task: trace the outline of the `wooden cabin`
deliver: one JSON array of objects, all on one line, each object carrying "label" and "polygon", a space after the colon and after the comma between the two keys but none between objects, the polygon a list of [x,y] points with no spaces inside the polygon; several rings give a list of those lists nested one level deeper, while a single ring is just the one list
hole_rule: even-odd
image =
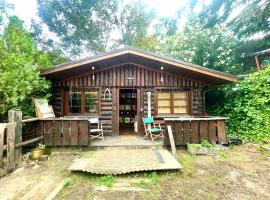
[{"label": "wooden cabin", "polygon": [[57,117],[91,117],[98,116],[104,125],[104,134],[113,136],[127,134],[143,135],[144,133],[142,118],[148,114],[149,108],[147,103],[151,102],[151,115],[157,119],[161,119],[171,117],[183,117],[196,116],[198,117],[203,115],[203,91],[207,88],[220,84],[235,82],[239,79],[235,76],[197,65],[174,59],[132,47],[128,47],[83,59],[78,60],[44,69],[42,71],[42,75],[52,82],[53,92],[51,102]]}]

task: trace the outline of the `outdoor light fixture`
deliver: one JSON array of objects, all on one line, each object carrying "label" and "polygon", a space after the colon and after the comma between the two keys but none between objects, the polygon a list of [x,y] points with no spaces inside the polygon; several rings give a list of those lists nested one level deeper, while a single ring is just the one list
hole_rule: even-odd
[{"label": "outdoor light fixture", "polygon": [[[161,75],[160,82],[163,82],[163,77],[161,72]],[[164,67],[162,65],[161,67],[161,71],[163,71]]]},{"label": "outdoor light fixture", "polygon": [[94,72],[95,68],[96,67],[92,66],[93,75],[92,76],[92,80],[95,80],[95,77]]}]

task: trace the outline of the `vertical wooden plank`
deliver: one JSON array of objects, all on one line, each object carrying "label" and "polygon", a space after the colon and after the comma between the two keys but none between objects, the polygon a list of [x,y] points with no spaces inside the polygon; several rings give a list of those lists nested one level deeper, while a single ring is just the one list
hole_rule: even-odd
[{"label": "vertical wooden plank", "polygon": [[61,135],[62,125],[62,121],[60,121],[56,120],[55,122],[54,120],[54,146],[61,146],[62,144],[62,140],[61,142],[62,138]]},{"label": "vertical wooden plank", "polygon": [[78,128],[79,130],[79,125],[78,121],[71,121],[71,126],[70,124],[71,128],[70,127],[71,131],[70,145],[75,146],[79,144],[78,141],[79,141],[79,137],[78,133],[79,135]]},{"label": "vertical wooden plank", "polygon": [[0,124],[0,165],[2,164],[3,158],[4,144],[4,135],[6,127],[6,124]]},{"label": "vertical wooden plank", "polygon": [[116,78],[117,82],[117,86],[120,86],[121,84],[121,80],[122,78],[120,74],[120,68],[122,67],[117,67],[117,77]]},{"label": "vertical wooden plank", "polygon": [[89,135],[89,129],[88,127],[89,123],[86,119],[86,121],[80,121],[79,126],[80,127],[79,130],[79,145],[84,145],[84,146],[88,145]]},{"label": "vertical wooden plank", "polygon": [[124,73],[125,71],[124,70],[125,66],[121,66],[120,69],[120,74],[121,86],[124,86],[125,74]]},{"label": "vertical wooden plank", "polygon": [[[9,122],[14,122],[16,123],[15,132],[15,144],[23,142],[22,141],[22,111],[20,110],[11,110],[9,111],[8,112]],[[16,148],[14,154],[15,152],[15,165],[16,167],[20,167],[21,166],[22,154],[22,147],[18,147],[20,148]]]},{"label": "vertical wooden plank", "polygon": [[190,121],[184,121],[183,124],[183,128],[184,142],[183,142],[185,146],[186,144],[191,142],[191,134],[190,130],[191,128]]},{"label": "vertical wooden plank", "polygon": [[70,122],[69,120],[65,120],[62,125],[63,127],[63,132],[62,145],[65,146],[69,146],[70,144],[70,134],[71,136],[70,131]]},{"label": "vertical wooden plank", "polygon": [[37,137],[42,136],[44,135],[43,122],[44,121],[37,121],[36,124],[36,135]]},{"label": "vertical wooden plank", "polygon": [[216,144],[217,142],[217,125],[216,121],[212,120],[213,121],[209,121],[209,142],[211,142],[211,144]]},{"label": "vertical wooden plank", "polygon": [[206,121],[200,121],[199,127],[200,125],[200,142],[203,140],[208,140],[208,122]]},{"label": "vertical wooden plank", "polygon": [[137,89],[137,114],[136,112],[137,118],[137,135],[143,136],[144,134],[144,133],[141,129],[141,125],[142,121],[141,110],[140,112],[141,108],[141,90],[139,89]]},{"label": "vertical wooden plank", "polygon": [[53,121],[49,120],[47,122],[47,120],[43,122],[44,124],[44,144],[47,146],[53,146]]},{"label": "vertical wooden plank", "polygon": [[15,168],[15,135],[16,123],[12,122],[7,124],[7,170],[14,170]]},{"label": "vertical wooden plank", "polygon": [[199,121],[191,121],[191,143],[198,143],[200,142],[199,133]]},{"label": "vertical wooden plank", "polygon": [[149,86],[149,71],[150,70],[146,69],[144,74],[145,78],[145,86]]},{"label": "vertical wooden plank", "polygon": [[112,80],[113,84],[111,85],[116,86],[117,85],[116,76],[116,69],[114,66],[113,71],[113,76]]},{"label": "vertical wooden plank", "polygon": [[175,130],[175,141],[176,145],[183,145],[184,143],[184,138],[182,130],[183,126],[182,128],[182,123],[181,121],[177,121],[173,124],[175,124],[174,128]]},{"label": "vertical wooden plank", "polygon": [[177,159],[177,155],[176,150],[175,143],[173,135],[171,126],[169,125],[167,126],[169,139],[170,143],[173,156]]},{"label": "vertical wooden plank", "polygon": [[227,142],[227,137],[225,131],[225,120],[218,120],[217,123],[217,127],[218,139],[218,143],[221,144],[226,144]]}]

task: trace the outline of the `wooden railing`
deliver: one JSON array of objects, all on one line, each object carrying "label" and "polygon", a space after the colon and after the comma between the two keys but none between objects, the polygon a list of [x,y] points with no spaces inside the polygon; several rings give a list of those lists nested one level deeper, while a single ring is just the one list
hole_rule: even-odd
[{"label": "wooden railing", "polygon": [[48,146],[87,146],[89,143],[89,124],[88,119],[73,118],[67,119],[69,118],[57,118],[53,119],[43,119],[38,123],[40,134],[45,136],[44,137],[44,144]]},{"label": "wooden railing", "polygon": [[[0,123],[0,165],[1,171],[0,176],[8,172],[12,171],[16,168],[21,166],[22,156],[22,146],[36,142],[43,139],[43,136],[41,135],[37,137],[35,136],[28,139],[23,138],[23,124],[26,123],[26,124],[31,121],[36,123],[38,120],[37,118],[29,120],[22,120],[22,112],[19,110],[10,110],[8,113],[8,123]],[[34,131],[33,129],[30,130]]]},{"label": "wooden railing", "polygon": [[[188,143],[199,143],[203,140],[207,140],[213,144],[227,144],[227,136],[225,130],[225,118],[219,117],[213,117],[193,118],[189,117],[187,118],[164,118],[165,126],[171,126],[174,139],[176,145],[185,145]],[[167,129],[165,128],[166,132],[164,140],[164,145],[170,145]]]}]

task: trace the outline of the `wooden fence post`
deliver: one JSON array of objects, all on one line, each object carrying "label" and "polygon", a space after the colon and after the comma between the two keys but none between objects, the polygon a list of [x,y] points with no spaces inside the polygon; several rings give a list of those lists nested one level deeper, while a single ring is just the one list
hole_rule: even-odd
[{"label": "wooden fence post", "polygon": [[[20,110],[11,110],[8,112],[9,122],[10,123],[16,123],[15,132],[15,142],[14,147],[15,149],[15,144],[21,143],[22,141],[22,111]],[[20,167],[21,166],[22,152],[22,147],[19,147],[14,150],[15,160],[15,165],[16,167]]]},{"label": "wooden fence post", "polygon": [[3,157],[4,145],[4,135],[6,127],[6,124],[0,124],[0,167],[3,161]]},{"label": "wooden fence post", "polygon": [[14,153],[15,147],[15,133],[16,123],[8,123],[7,126],[7,167],[7,171],[11,171],[15,169],[15,151]]}]

